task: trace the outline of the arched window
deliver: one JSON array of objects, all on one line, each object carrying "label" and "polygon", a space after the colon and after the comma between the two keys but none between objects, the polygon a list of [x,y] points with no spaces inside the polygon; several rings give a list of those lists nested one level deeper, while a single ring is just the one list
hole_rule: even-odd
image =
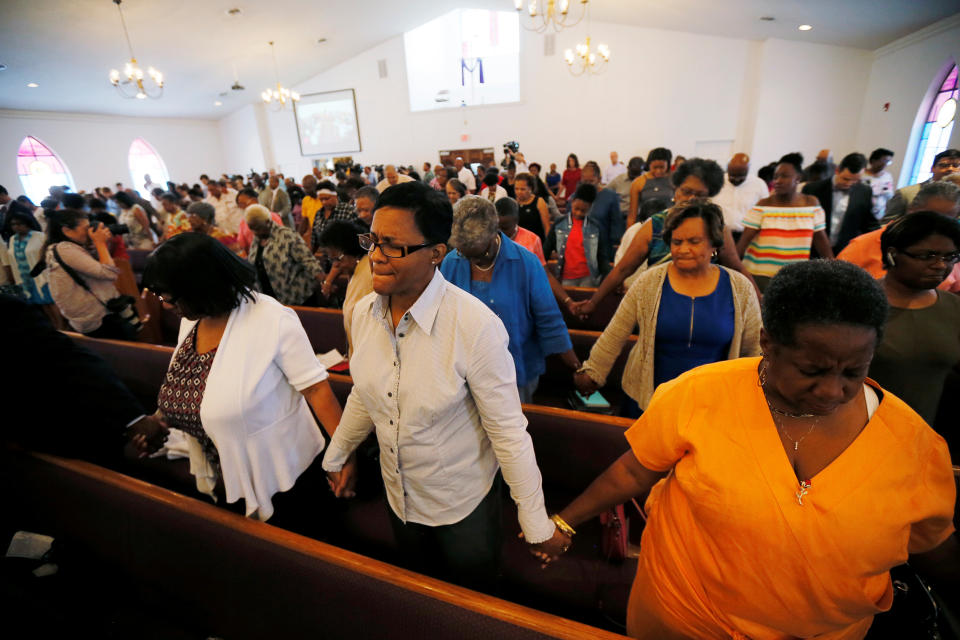
[{"label": "arched window", "polygon": [[930,168],[936,154],[946,149],[952,132],[958,105],[958,65],[953,65],[935,93],[923,121],[908,185],[926,181],[931,175]]},{"label": "arched window", "polygon": [[23,139],[20,145],[17,156],[17,169],[20,181],[25,193],[36,205],[49,196],[49,188],[53,186],[68,186],[71,190],[75,190],[75,184],[66,166],[53,150],[34,137],[28,136]]},{"label": "arched window", "polygon": [[137,138],[132,142],[129,152],[128,160],[132,181],[133,188],[141,193],[142,197],[149,197],[149,191],[145,189],[146,176],[149,176],[150,181],[158,187],[166,190],[166,183],[169,179],[169,175],[162,159],[152,146],[142,138]]}]

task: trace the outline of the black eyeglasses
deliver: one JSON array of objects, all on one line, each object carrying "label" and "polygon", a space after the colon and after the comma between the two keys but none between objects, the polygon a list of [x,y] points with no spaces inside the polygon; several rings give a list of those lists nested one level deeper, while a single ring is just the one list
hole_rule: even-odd
[{"label": "black eyeglasses", "polygon": [[930,251],[919,253],[913,253],[901,250],[899,252],[915,260],[930,263],[941,261],[948,265],[951,265],[960,262],[960,252],[943,253]]},{"label": "black eyeglasses", "polygon": [[428,243],[417,245],[402,246],[398,247],[383,243],[377,242],[372,234],[358,234],[358,238],[361,248],[371,254],[377,247],[386,258],[403,258],[414,252],[427,247],[433,246],[434,243]]}]

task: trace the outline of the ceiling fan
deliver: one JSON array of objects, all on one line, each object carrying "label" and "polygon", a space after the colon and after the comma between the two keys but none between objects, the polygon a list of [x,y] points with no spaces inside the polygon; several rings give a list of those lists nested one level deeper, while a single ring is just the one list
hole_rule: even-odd
[{"label": "ceiling fan", "polygon": [[235,63],[233,66],[234,77],[234,81],[229,90],[220,92],[218,95],[221,97],[225,97],[229,95],[233,92],[238,92],[245,91],[245,87],[239,82],[237,68]]}]

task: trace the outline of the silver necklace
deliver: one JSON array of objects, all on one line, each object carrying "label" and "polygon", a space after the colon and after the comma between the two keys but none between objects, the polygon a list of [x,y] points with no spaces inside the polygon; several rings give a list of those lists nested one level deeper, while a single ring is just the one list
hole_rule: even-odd
[{"label": "silver necklace", "polygon": [[[820,422],[820,417],[812,414],[791,414],[774,408],[768,399],[767,403],[769,407],[774,413],[774,421],[775,425],[787,438],[794,446],[794,450],[797,451],[801,442],[807,437]],[[776,417],[776,414],[783,415],[794,418],[814,418],[809,428],[805,434],[798,439],[794,439]]]},{"label": "silver necklace", "polygon": [[501,242],[498,234],[496,238],[497,244],[497,250],[490,265],[486,267],[481,267],[475,263],[473,263],[473,267],[480,271],[485,272],[491,270],[494,266],[498,257],[501,246]]}]

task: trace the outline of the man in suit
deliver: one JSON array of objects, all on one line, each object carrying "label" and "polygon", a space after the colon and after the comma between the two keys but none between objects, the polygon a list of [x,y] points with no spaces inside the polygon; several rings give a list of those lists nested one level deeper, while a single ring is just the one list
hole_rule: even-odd
[{"label": "man in suit", "polygon": [[960,149],[947,149],[935,155],[931,168],[931,177],[926,181],[899,189],[896,193],[887,203],[882,222],[888,223],[904,215],[921,188],[931,182],[938,181],[953,173],[960,173]]},{"label": "man in suit", "polygon": [[291,203],[288,194],[281,188],[279,176],[275,175],[270,175],[268,183],[269,188],[263,189],[260,193],[258,199],[259,204],[265,207],[272,212],[277,213],[280,217],[284,225],[290,228],[294,228],[291,213]]},{"label": "man in suit", "polygon": [[802,190],[804,194],[816,196],[825,212],[826,230],[835,255],[841,251],[854,237],[878,228],[879,224],[872,212],[872,189],[861,182],[866,163],[865,155],[858,153],[851,153],[843,158],[832,177],[806,184]]},{"label": "man in suit", "polygon": [[102,359],[77,345],[72,339],[55,329],[37,308],[15,297],[0,294],[0,328],[10,339],[6,342],[4,355],[8,365],[0,369],[0,386],[11,403],[26,412],[21,420],[8,416],[0,422],[0,439],[31,449],[108,464],[122,458],[125,441],[130,440],[141,456],[156,451],[166,439],[167,427],[158,417],[145,415],[143,407]]}]

